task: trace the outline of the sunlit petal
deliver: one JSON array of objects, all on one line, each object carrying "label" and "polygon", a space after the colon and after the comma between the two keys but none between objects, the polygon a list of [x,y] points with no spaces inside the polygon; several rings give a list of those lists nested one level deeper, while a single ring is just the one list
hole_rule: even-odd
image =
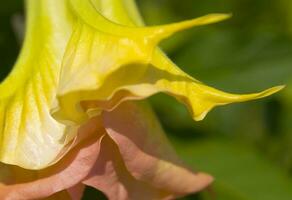
[{"label": "sunlit petal", "polygon": [[195,19],[168,25],[164,25],[151,27],[133,27],[134,22],[125,19],[119,22],[113,22],[115,16],[104,17],[102,11],[98,9],[95,5],[86,0],[71,0],[70,2],[75,12],[79,19],[76,29],[70,40],[64,59],[58,91],[58,103],[54,109],[54,116],[60,120],[68,120],[74,123],[80,123],[86,120],[90,116],[98,115],[103,110],[112,110],[123,101],[131,99],[143,99],[159,92],[163,92],[173,96],[187,106],[195,120],[202,120],[209,111],[215,106],[261,98],[272,94],[282,89],[282,86],[272,88],[262,92],[248,95],[238,95],[226,93],[207,86],[186,74],[167,58],[157,46],[160,41],[176,32],[192,27],[216,22],[228,18],[229,14],[212,14]]},{"label": "sunlit petal", "polygon": [[[47,197],[64,190],[69,189],[70,194],[73,194],[73,188],[83,180],[89,173],[96,161],[99,153],[101,136],[97,135],[83,142],[70,151],[62,160],[60,163],[44,170],[35,171],[27,170],[14,166],[3,166],[10,172],[10,176],[0,187],[0,198],[3,199],[17,200],[22,199],[38,199]],[[80,189],[79,191],[75,189],[74,194],[80,195]]]},{"label": "sunlit petal", "polygon": [[65,49],[71,33],[71,16],[65,1],[54,0],[48,1],[27,0],[27,28],[25,41],[20,55],[17,62],[12,71],[9,75],[0,85],[0,161],[5,163],[17,165],[29,169],[37,169],[45,167],[54,163],[59,154],[72,139],[65,134],[69,130],[62,124],[53,119],[50,113],[51,107],[56,96],[56,92],[62,59]]}]

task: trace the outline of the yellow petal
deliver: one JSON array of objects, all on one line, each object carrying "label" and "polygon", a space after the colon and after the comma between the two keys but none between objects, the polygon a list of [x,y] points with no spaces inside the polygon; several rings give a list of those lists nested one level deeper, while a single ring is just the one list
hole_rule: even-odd
[{"label": "yellow petal", "polygon": [[[71,8],[66,0],[28,0],[26,5],[28,14],[27,18],[26,37],[21,53],[12,71],[9,75],[0,85],[0,162],[16,165],[30,169],[39,169],[51,165],[61,158],[70,146],[69,144],[76,135],[78,127],[63,124],[52,117],[50,112],[55,100],[63,55],[75,25],[78,21]],[[119,13],[115,16],[117,17],[122,13],[117,11],[119,1],[115,1],[115,6],[114,13]],[[133,6],[129,0],[126,6]],[[138,13],[132,13],[134,16]]]},{"label": "yellow petal", "polygon": [[[131,99],[141,99],[146,98],[158,92],[164,92],[173,96],[180,101],[186,104],[195,120],[201,120],[213,107],[230,103],[239,102],[260,98],[270,95],[282,89],[282,86],[269,89],[265,91],[258,93],[246,95],[239,95],[226,93],[207,86],[186,74],[167,58],[157,45],[161,40],[180,30],[196,26],[212,23],[223,20],[231,16],[227,14],[212,14],[195,19],[168,25],[149,27],[133,27],[134,21],[131,21],[131,15],[124,16],[123,20],[114,22],[110,20],[117,20],[115,15],[107,14],[107,18],[103,15],[103,11],[95,5],[86,0],[71,0],[70,2],[76,14],[79,18],[79,22],[71,39],[64,57],[58,93],[58,101],[53,111],[55,117],[60,120],[66,120],[78,124],[88,119],[88,117],[100,114],[101,110],[111,110],[117,106],[120,102]],[[113,6],[118,1],[112,0]]]},{"label": "yellow petal", "polygon": [[26,36],[23,48],[17,62],[9,76],[0,85],[0,161],[10,164],[18,165],[25,168],[36,169],[44,167],[52,163],[58,156],[67,143],[65,136],[65,126],[53,119],[49,112],[55,99],[62,58],[71,32],[71,17],[67,9],[65,1],[53,0],[47,1],[27,0],[27,7],[28,14],[27,19],[27,27]]}]

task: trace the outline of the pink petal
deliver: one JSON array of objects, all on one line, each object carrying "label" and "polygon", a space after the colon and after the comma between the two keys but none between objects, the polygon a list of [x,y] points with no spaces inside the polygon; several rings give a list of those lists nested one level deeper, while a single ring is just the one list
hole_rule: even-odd
[{"label": "pink petal", "polygon": [[[72,191],[72,187],[76,187],[89,173],[96,161],[100,150],[100,143],[102,136],[96,133],[78,144],[63,158],[55,165],[44,170],[35,171],[27,170],[14,166],[10,166],[14,180],[13,182],[6,181],[3,185],[0,185],[0,199],[18,200],[31,199],[39,199],[47,197],[64,190],[69,189],[70,194],[74,194],[78,197],[81,196],[75,188]],[[88,130],[89,127],[85,127],[84,130]],[[62,193],[55,195],[56,197]],[[79,134],[83,133],[81,130]],[[96,120],[92,121],[96,123]],[[94,123],[93,126],[97,126]],[[79,190],[80,193],[83,190]]]},{"label": "pink petal", "polygon": [[169,196],[168,192],[158,189],[144,182],[137,180],[129,173],[124,164],[121,156],[118,149],[117,145],[106,135],[101,142],[101,148],[100,152],[99,157],[95,165],[87,179],[82,183],[96,188],[103,192],[111,200],[127,200],[131,199],[136,200],[164,199]]},{"label": "pink petal", "polygon": [[103,117],[104,125],[108,134],[115,142],[118,146],[126,167],[133,176],[137,179],[153,185],[153,186],[170,192],[175,196],[182,196],[186,194],[193,193],[202,190],[212,182],[213,178],[207,174],[201,173],[194,173],[182,166],[181,162],[177,158],[174,152],[171,148],[160,126],[149,107],[144,104],[135,104],[131,102],[125,102],[111,112],[104,112]]}]

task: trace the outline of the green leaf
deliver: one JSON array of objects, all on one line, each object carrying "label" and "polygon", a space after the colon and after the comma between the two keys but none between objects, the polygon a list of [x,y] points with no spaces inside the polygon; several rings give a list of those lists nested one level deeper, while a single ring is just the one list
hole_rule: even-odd
[{"label": "green leaf", "polygon": [[[264,156],[260,154],[254,149],[246,145],[239,142],[235,142],[224,140],[212,139],[208,140],[184,141],[173,139],[173,142],[177,148],[179,154],[188,164],[196,169],[207,172],[213,175],[216,180],[212,190],[213,190],[217,200],[274,200],[278,199],[285,200],[290,200],[292,196],[292,181],[284,171],[279,167],[274,165],[266,160]],[[209,199],[207,192],[204,199]]]}]

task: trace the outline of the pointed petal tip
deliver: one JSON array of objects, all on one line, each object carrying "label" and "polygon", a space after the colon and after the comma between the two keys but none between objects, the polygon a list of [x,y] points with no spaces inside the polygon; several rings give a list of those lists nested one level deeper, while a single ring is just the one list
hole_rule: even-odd
[{"label": "pointed petal tip", "polygon": [[279,85],[281,86],[276,86],[263,91],[264,92],[259,93],[258,98],[263,98],[274,94],[282,90],[287,86],[285,85]]},{"label": "pointed petal tip", "polygon": [[233,14],[213,13],[215,14],[210,14],[196,18],[179,22],[163,25],[152,27],[150,29],[150,34],[149,32],[150,38],[154,38],[158,42],[169,37],[173,34],[182,31],[193,27],[206,25],[222,21],[227,19],[231,17],[232,15]]},{"label": "pointed petal tip", "polygon": [[232,17],[232,13],[211,13],[213,14],[209,14],[196,19],[199,19],[203,20],[204,19],[206,24],[214,23],[229,19],[230,18]]},{"label": "pointed petal tip", "polygon": [[206,111],[204,112],[193,116],[193,120],[195,121],[199,121],[197,122],[204,120],[204,119],[208,113],[210,111]]},{"label": "pointed petal tip", "polygon": [[198,192],[206,188],[212,184],[214,180],[214,179],[215,178],[210,175],[202,172],[198,172],[196,175],[196,180],[197,180],[192,186],[192,187],[191,191],[188,192],[194,193]]},{"label": "pointed petal tip", "polygon": [[276,92],[277,92],[284,89],[286,86],[287,85],[281,85],[277,86],[273,87],[273,88],[275,91]]},{"label": "pointed petal tip", "polygon": [[214,180],[214,177],[208,174],[203,172],[198,172],[200,173],[197,173],[198,180],[199,178],[202,182],[203,183],[206,185],[207,185],[211,184]]},{"label": "pointed petal tip", "polygon": [[[258,99],[264,98],[272,95],[282,90],[287,86],[283,85],[280,85],[278,86],[277,86],[270,88],[258,93],[249,94],[245,95],[232,95],[230,96],[228,101],[226,102],[217,104],[218,105],[223,105],[231,103],[248,101]],[[216,102],[215,104],[202,110],[198,110],[194,112],[193,113],[193,120],[196,121],[202,121],[206,116],[211,109],[216,106]],[[225,98],[228,99],[228,98],[229,97]]]}]

